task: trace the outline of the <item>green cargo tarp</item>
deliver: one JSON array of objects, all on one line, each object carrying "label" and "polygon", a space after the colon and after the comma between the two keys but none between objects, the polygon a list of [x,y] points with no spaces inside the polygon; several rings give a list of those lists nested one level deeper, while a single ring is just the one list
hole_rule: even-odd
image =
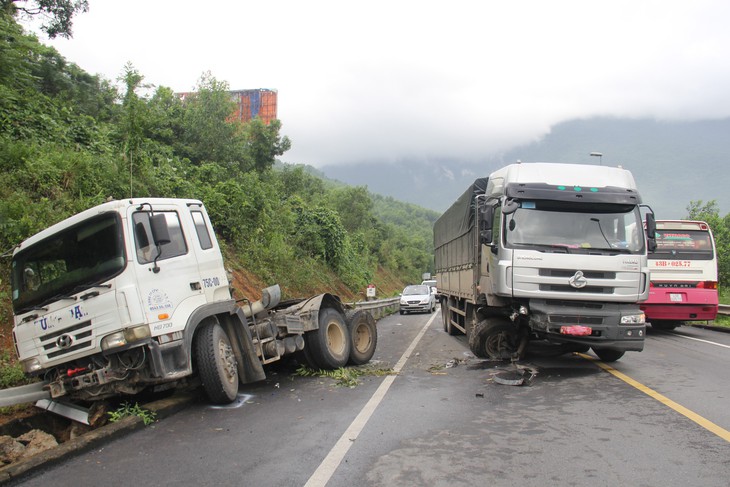
[{"label": "green cargo tarp", "polygon": [[434,234],[435,266],[437,271],[467,264],[473,264],[476,260],[476,252],[475,245],[476,239],[473,235],[476,227],[476,196],[485,194],[488,178],[478,178],[434,224]]}]

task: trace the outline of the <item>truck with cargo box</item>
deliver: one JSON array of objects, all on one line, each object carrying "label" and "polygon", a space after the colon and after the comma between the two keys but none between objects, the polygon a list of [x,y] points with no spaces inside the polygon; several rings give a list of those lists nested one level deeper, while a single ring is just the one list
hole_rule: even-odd
[{"label": "truck with cargo box", "polygon": [[630,171],[617,167],[547,163],[516,163],[497,170],[488,177],[477,179],[434,224],[435,271],[445,331],[451,334],[466,333],[471,352],[480,357],[501,358],[522,358],[530,340],[543,340],[567,351],[593,351],[604,361],[616,361],[627,351],[642,351],[644,344],[645,318],[638,304],[649,296],[649,273],[646,253],[655,246],[653,213],[646,216],[646,234],[640,208],[642,202]]}]

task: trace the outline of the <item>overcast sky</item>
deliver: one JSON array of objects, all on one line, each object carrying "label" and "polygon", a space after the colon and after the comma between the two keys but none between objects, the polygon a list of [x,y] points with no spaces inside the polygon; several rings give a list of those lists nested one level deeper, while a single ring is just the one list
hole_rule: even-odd
[{"label": "overcast sky", "polygon": [[474,161],[546,135],[552,125],[565,120],[595,116],[648,117],[664,120],[690,120],[730,117],[730,3],[726,0],[621,0],[381,1],[311,1],[293,0],[196,2],[185,0],[89,0],[90,11],[74,18],[73,39],[47,41],[84,70],[115,80],[129,61],[145,78],[145,82],[191,92],[205,70],[234,89],[270,88],[278,90],[278,116],[293,144],[282,160],[316,166],[379,160],[456,158]]}]

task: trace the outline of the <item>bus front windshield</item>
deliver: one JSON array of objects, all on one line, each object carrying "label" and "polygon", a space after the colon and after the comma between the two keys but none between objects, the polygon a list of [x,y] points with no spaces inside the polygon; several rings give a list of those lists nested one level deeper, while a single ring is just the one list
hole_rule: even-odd
[{"label": "bus front windshield", "polygon": [[121,228],[121,222],[115,213],[103,214],[61,231],[20,251],[12,259],[12,301],[15,312],[20,313],[41,307],[55,300],[62,299],[70,299],[71,295],[99,284],[119,273],[125,266],[125,253]]},{"label": "bus front windshield", "polygon": [[638,207],[625,205],[599,205],[581,206],[556,202],[522,201],[520,207],[504,218],[505,244],[512,248],[527,248],[568,252],[600,251],[637,254],[644,252],[643,227]]}]

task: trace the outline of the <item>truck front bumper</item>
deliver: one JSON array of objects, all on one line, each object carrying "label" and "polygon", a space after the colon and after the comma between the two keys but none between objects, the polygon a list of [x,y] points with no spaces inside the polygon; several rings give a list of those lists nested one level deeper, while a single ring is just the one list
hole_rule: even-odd
[{"label": "truck front bumper", "polygon": [[[646,326],[645,322],[621,324],[622,317],[642,314],[637,304],[567,301],[531,300],[529,304],[530,310],[529,324],[532,331],[542,338],[559,343],[573,343],[597,348],[621,351],[642,351],[644,347],[644,340],[646,333]],[[581,335],[571,334],[577,324],[585,331],[590,328],[590,334]]]}]

